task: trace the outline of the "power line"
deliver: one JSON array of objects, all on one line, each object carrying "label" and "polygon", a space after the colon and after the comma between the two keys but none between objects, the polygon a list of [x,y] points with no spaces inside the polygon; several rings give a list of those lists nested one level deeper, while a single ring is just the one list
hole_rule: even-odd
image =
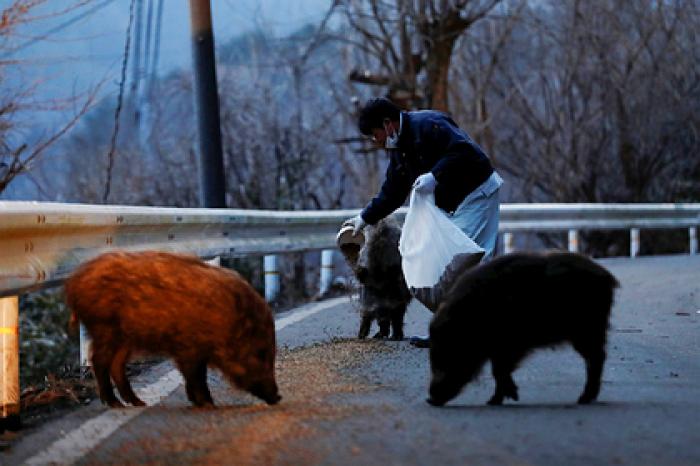
[{"label": "power line", "polygon": [[154,0],[147,0],[148,2],[146,25],[146,33],[144,51],[143,69],[144,74],[148,73],[150,65],[151,55],[152,52],[151,47],[152,25],[153,21],[153,4]]},{"label": "power line", "polygon": [[117,106],[115,110],[115,125],[111,140],[110,149],[107,155],[108,161],[106,182],[105,183],[105,190],[103,196],[103,202],[107,202],[111,187],[112,174],[114,163],[114,154],[116,150],[116,144],[119,128],[119,118],[122,106],[129,52],[131,37],[131,31],[134,20],[134,9],[136,0],[131,0],[129,22],[127,29],[123,62],[122,61],[121,78]]},{"label": "power line", "polygon": [[151,69],[149,73],[149,82],[148,89],[149,97],[153,90],[154,84],[156,81],[158,62],[160,54],[160,49],[161,27],[162,21],[164,0],[159,0],[156,18],[154,44],[153,49],[154,49],[152,62],[151,63]]},{"label": "power line", "polygon": [[141,52],[143,12],[143,0],[136,0],[135,27],[134,25],[135,33],[134,55],[133,60],[131,91],[132,95],[136,95],[139,85],[141,70]]}]

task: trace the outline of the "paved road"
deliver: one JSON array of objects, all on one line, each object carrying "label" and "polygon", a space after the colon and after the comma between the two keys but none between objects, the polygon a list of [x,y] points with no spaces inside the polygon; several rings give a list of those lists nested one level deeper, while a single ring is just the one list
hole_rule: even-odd
[{"label": "paved road", "polygon": [[[615,273],[623,286],[617,294],[600,402],[586,407],[574,404],[584,382],[584,364],[570,348],[534,353],[514,375],[522,401],[498,407],[484,406],[494,386],[488,369],[446,408],[433,408],[425,403],[429,372],[428,353],[402,342],[355,341],[358,319],[354,302],[333,301],[320,311],[296,321],[314,310],[313,306],[280,316],[278,374],[283,401],[271,408],[240,392],[232,390],[216,376],[211,377],[212,393],[220,408],[202,411],[188,406],[182,386],[154,407],[107,411],[96,403],[32,433],[1,457],[2,464],[43,463],[53,460],[78,464],[246,464],[297,465],[317,464],[574,465],[610,464],[649,465],[699,465],[700,457],[700,257],[670,256],[635,259],[609,259],[601,262]],[[406,334],[425,332],[430,313],[413,305],[407,315]],[[173,367],[163,364],[139,379],[141,386],[149,384],[170,373]],[[105,437],[93,447],[91,437]]]}]

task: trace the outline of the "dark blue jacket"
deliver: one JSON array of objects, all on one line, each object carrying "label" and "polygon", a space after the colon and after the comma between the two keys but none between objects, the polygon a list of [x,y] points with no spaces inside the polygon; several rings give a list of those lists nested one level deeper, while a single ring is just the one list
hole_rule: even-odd
[{"label": "dark blue jacket", "polygon": [[388,150],[390,159],[383,184],[379,192],[360,213],[367,224],[373,224],[385,217],[401,206],[410,192],[413,183],[418,176],[431,171],[436,178],[435,201],[437,206],[448,212],[454,211],[467,195],[488,179],[493,172],[493,168],[488,158],[480,147],[448,116],[440,112],[428,110],[402,113],[403,119],[397,150]]}]

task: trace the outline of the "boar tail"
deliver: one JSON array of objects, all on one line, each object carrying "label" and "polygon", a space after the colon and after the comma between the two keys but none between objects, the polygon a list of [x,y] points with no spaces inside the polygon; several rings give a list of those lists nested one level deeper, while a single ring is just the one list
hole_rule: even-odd
[{"label": "boar tail", "polygon": [[66,307],[71,311],[70,317],[68,323],[68,330],[73,334],[77,333],[79,326],[79,319],[77,314],[75,310],[76,306],[75,299],[76,296],[74,292],[74,276],[65,281],[64,286],[64,295]]},{"label": "boar tail", "polygon": [[69,329],[72,333],[76,333],[78,331],[79,325],[79,320],[77,315],[75,311],[71,311],[71,313],[68,325]]}]

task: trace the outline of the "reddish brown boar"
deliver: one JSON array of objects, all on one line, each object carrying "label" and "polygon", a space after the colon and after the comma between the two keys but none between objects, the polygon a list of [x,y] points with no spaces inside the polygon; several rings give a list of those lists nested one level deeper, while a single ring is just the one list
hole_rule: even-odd
[{"label": "reddish brown boar", "polygon": [[235,272],[206,264],[195,257],[159,252],[109,252],[81,265],[65,283],[66,301],[73,313],[72,320],[82,322],[92,338],[92,365],[101,400],[112,408],[123,406],[114,394],[110,376],[124,401],[135,406],[145,405],[134,392],[126,376],[125,365],[133,353],[159,354],[171,357],[185,379],[187,396],[195,406],[214,405],[206,380],[207,366],[217,368],[236,386],[260,398],[269,404],[275,404],[280,400],[274,374],[274,365],[276,348],[273,316],[267,304],[251,286]]}]

